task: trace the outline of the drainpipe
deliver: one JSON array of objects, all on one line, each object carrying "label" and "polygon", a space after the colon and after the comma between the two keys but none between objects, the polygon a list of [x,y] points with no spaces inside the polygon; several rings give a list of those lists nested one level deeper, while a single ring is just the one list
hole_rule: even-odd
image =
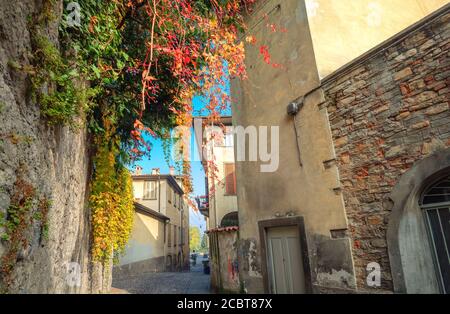
[{"label": "drainpipe", "polygon": [[[213,197],[214,205],[214,229],[217,228],[218,228],[217,221],[217,215],[216,200],[216,196]],[[213,184],[215,192],[216,193],[217,193],[216,189],[216,185],[214,177],[213,179]]]},{"label": "drainpipe", "polygon": [[306,99],[312,94],[318,90],[323,86],[319,85],[305,94],[305,95],[290,103],[287,108],[287,114],[293,118],[293,123],[295,132],[297,147],[298,156],[300,167],[303,167],[302,157],[298,140],[299,133],[298,132],[296,121],[297,116],[303,107]]},{"label": "drainpipe", "polygon": [[[214,229],[218,227],[217,223],[217,219],[216,200],[216,195],[214,195],[213,197],[214,207],[213,205],[214,213],[214,228],[211,229]],[[212,184],[214,191],[215,194],[217,194],[215,178],[212,175]],[[213,141],[212,140],[211,155],[214,156],[214,154],[215,142]],[[209,197],[208,196],[210,202],[211,200],[211,198]],[[215,125],[213,124],[210,126],[212,127]],[[211,204],[209,204],[210,206],[210,210],[211,208]],[[208,194],[209,196],[209,191],[208,190]]]},{"label": "drainpipe", "polygon": [[167,261],[166,258],[167,254],[166,253],[166,243],[167,241],[166,236],[167,224],[167,220],[164,220],[164,241],[163,248],[164,260],[164,264],[163,268],[165,272],[166,270]]},{"label": "drainpipe", "polygon": [[161,179],[159,174],[158,177],[158,212],[161,213]]}]

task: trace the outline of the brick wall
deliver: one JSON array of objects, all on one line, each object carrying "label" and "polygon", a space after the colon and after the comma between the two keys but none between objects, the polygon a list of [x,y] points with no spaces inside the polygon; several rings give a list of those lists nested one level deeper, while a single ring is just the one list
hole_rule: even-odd
[{"label": "brick wall", "polygon": [[323,81],[329,117],[341,180],[349,224],[349,235],[353,242],[353,253],[358,286],[361,291],[366,289],[366,266],[371,262],[379,262],[382,268],[382,290],[392,291],[392,280],[387,249],[386,232],[390,212],[388,204],[390,193],[402,174],[409,170],[414,163],[440,148],[450,146],[450,112],[449,108],[450,68],[449,58],[450,52],[450,13],[446,12],[398,36],[398,41],[391,41],[368,54],[361,59]]}]

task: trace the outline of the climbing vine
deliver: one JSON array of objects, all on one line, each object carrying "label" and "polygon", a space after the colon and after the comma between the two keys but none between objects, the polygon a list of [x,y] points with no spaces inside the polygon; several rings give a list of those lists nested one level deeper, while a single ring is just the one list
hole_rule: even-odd
[{"label": "climbing vine", "polygon": [[[42,113],[48,120],[50,124],[54,124],[61,123],[74,125],[74,118],[87,111],[91,107],[90,100],[95,94],[95,90],[83,85],[81,76],[78,69],[71,65],[61,56],[60,52],[48,38],[42,35],[34,34],[33,39],[33,45],[34,49],[33,62],[39,65],[33,69],[32,82],[32,87],[33,95],[40,104]],[[43,86],[47,87],[46,91]]]},{"label": "climbing vine", "polygon": [[[222,112],[230,107],[230,99],[226,86],[226,77],[246,78],[244,44],[237,35],[245,29],[244,14],[249,11],[256,0],[78,0],[81,15],[80,24],[75,26],[68,23],[70,11],[65,10],[60,20],[56,13],[61,2],[56,0],[43,0],[43,8],[41,13],[31,17],[29,25],[33,50],[29,65],[23,66],[12,61],[10,67],[29,73],[32,99],[40,105],[42,116],[51,124],[76,125],[80,118],[85,119],[95,140],[94,172],[92,180],[90,202],[93,232],[92,254],[95,260],[106,263],[123,251],[131,230],[133,214],[133,200],[130,175],[125,167],[151,153],[150,138],[155,137],[165,138],[170,130],[177,126],[182,126],[181,130],[190,131],[193,115],[192,99],[198,94],[208,100],[202,111],[209,121],[217,122]],[[184,176],[183,185],[187,196],[192,190],[191,166],[188,158],[182,158],[178,165]],[[59,37],[57,42],[47,33],[50,23],[59,23]],[[182,156],[187,150],[182,142],[179,147]],[[267,50],[263,50],[265,61],[271,60]],[[62,0],[64,9],[72,1]],[[46,217],[47,212],[43,211],[41,216]],[[247,38],[247,42],[257,42]]]},{"label": "climbing vine", "polygon": [[131,176],[128,170],[119,163],[117,161],[119,153],[118,148],[119,141],[117,137],[113,135],[115,128],[105,121],[105,137],[96,137],[96,143],[98,151],[94,160],[95,170],[95,175],[92,184],[92,189],[90,199],[90,206],[92,210],[93,237],[92,254],[94,260],[104,264],[108,264],[113,256],[117,258],[123,251],[128,240],[132,229],[134,210]]},{"label": "climbing vine", "polygon": [[0,261],[0,288],[1,292],[7,292],[11,282],[11,276],[12,272],[21,252],[27,249],[29,245],[30,238],[33,234],[32,226],[38,221],[41,229],[41,243],[48,239],[48,211],[51,205],[49,200],[45,197],[39,197],[38,193],[34,187],[25,179],[25,171],[22,166],[17,173],[17,178],[14,184],[10,205],[7,209],[5,214],[0,214],[0,239],[6,246],[6,253],[3,254]]}]

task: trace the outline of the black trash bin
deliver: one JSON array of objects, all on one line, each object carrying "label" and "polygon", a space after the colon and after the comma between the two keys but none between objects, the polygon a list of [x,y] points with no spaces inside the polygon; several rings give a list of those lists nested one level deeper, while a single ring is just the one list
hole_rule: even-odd
[{"label": "black trash bin", "polygon": [[205,274],[209,275],[210,273],[210,269],[209,260],[203,260],[203,270],[204,274]]}]

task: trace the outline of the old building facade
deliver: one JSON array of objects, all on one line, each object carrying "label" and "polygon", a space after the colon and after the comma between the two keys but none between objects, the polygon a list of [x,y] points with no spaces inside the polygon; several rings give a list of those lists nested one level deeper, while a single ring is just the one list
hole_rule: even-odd
[{"label": "old building facade", "polygon": [[203,163],[206,174],[206,196],[197,198],[200,211],[207,219],[207,230],[210,253],[211,283],[211,288],[218,292],[236,293],[240,292],[240,286],[237,255],[238,241],[238,228],[237,185],[235,171],[234,140],[231,117],[221,117],[219,121],[211,122],[203,120],[202,125],[201,139],[198,143],[200,148],[203,152]]},{"label": "old building facade", "polygon": [[[207,174],[206,179],[206,197],[208,205],[208,229],[213,229],[228,226],[227,220],[231,217],[236,217],[238,212],[235,169],[234,142],[234,136],[232,128],[232,117],[221,117],[220,120],[212,123],[204,120],[202,130],[202,150],[204,151],[203,162],[204,168]],[[214,164],[215,170],[207,165],[208,161]]]},{"label": "old building facade", "polygon": [[[432,245],[428,240],[426,222],[423,218],[423,211],[420,207],[421,195],[430,183],[449,175],[448,164],[450,142],[449,79],[449,54],[450,16],[445,9],[396,36],[322,81],[326,102],[320,106],[329,112],[329,119],[350,229],[349,234],[352,240],[356,277],[360,286],[364,286],[366,272],[364,267],[372,261],[379,262],[383,271],[383,288],[403,292],[440,292],[438,285],[431,275],[434,271]],[[415,204],[406,204],[402,193],[406,193]],[[441,218],[448,223],[448,211]],[[441,189],[440,194],[448,194],[449,190]],[[447,281],[450,274],[446,272]]]},{"label": "old building facade", "polygon": [[[249,30],[260,41],[257,46],[246,45],[248,81],[232,82],[232,93],[237,102],[233,112],[234,124],[245,127],[279,126],[279,169],[271,173],[264,173],[259,170],[263,162],[240,162],[236,163],[239,216],[239,270],[242,287],[248,293],[322,293],[347,292],[448,293],[450,276],[448,259],[449,231],[449,184],[450,167],[449,52],[450,22],[449,6],[436,2],[434,7],[421,6],[412,22],[419,21],[396,35],[390,33],[389,15],[385,16],[386,34],[383,42],[374,42],[370,51],[344,65],[337,56],[333,65],[322,57],[331,53],[319,43],[331,45],[313,31],[318,22],[309,15],[311,1],[262,1],[248,19]],[[281,65],[272,68],[261,59],[259,45],[270,47],[271,62]],[[287,31],[277,32],[266,25],[277,25]],[[298,110],[286,112],[286,108],[293,102]],[[325,14],[319,5],[317,16]]]},{"label": "old building facade", "polygon": [[175,175],[173,168],[170,175],[159,174],[159,169],[153,169],[151,174],[142,174],[142,170],[139,166],[132,177],[136,211],[132,233],[125,254],[121,257],[119,265],[114,270],[114,275],[118,277],[126,275],[148,272],[181,271],[189,268],[189,209],[183,197],[184,193],[181,187],[181,178]]}]

